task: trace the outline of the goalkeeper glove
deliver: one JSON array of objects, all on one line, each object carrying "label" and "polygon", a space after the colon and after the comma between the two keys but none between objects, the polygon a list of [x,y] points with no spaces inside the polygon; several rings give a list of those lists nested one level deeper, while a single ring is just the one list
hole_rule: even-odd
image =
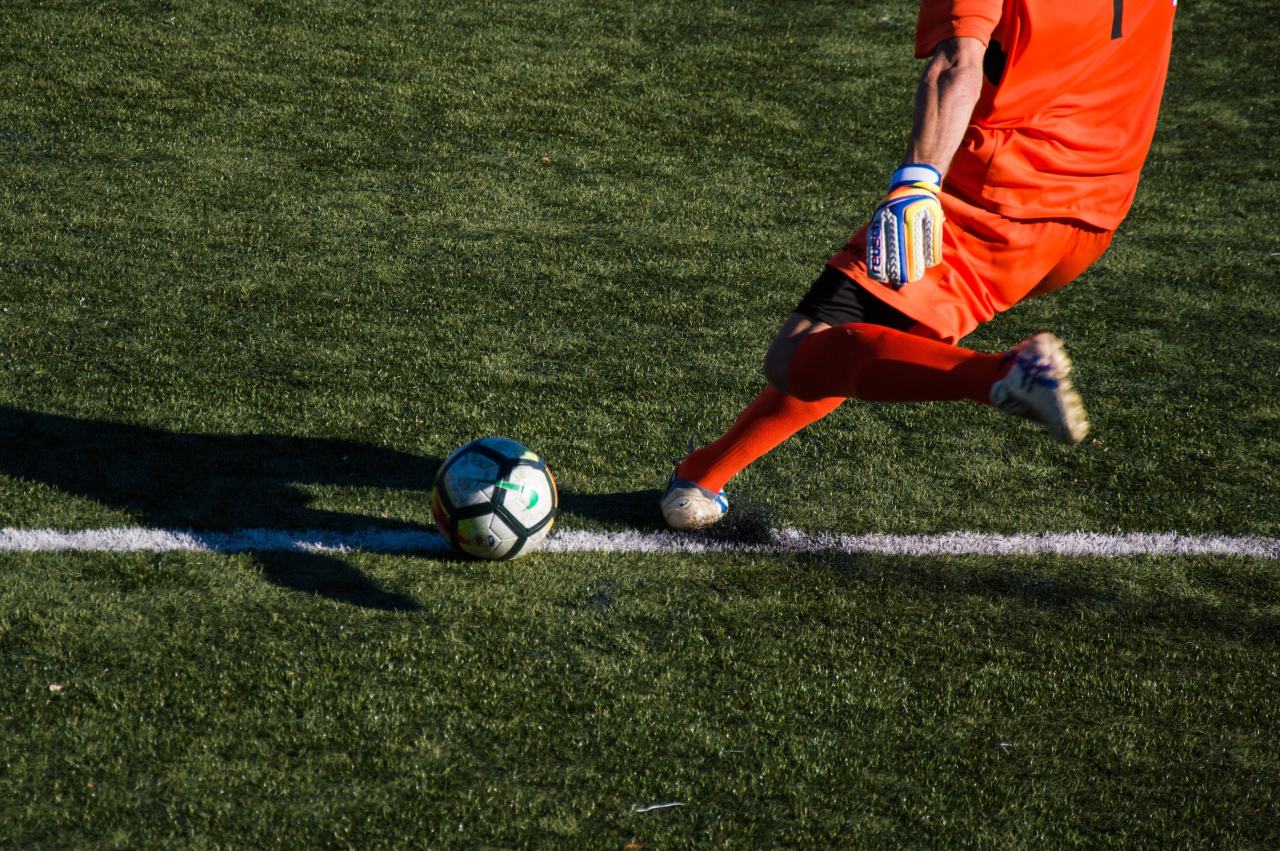
[{"label": "goalkeeper glove", "polygon": [[898,288],[923,276],[926,270],[940,262],[942,249],[942,228],[944,217],[939,198],[941,175],[937,170],[927,164],[907,164],[896,170],[890,180],[888,196],[874,209],[867,233],[867,273],[873,279]]}]

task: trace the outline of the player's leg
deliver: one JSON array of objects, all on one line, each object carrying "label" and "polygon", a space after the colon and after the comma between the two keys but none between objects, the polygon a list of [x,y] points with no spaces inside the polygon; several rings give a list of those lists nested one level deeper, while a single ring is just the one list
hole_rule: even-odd
[{"label": "player's leg", "polygon": [[800,313],[792,313],[777,333],[766,353],[764,361],[764,374],[770,386],[787,394],[787,372],[790,361],[796,348],[807,336],[824,331],[832,327],[828,323]]},{"label": "player's leg", "polygon": [[991,354],[974,351],[899,329],[863,323],[849,323],[804,336],[793,345],[785,362],[780,356],[770,373],[771,381],[799,399],[812,399],[835,395],[879,402],[972,401],[987,404],[992,385],[1006,374],[1012,361],[1006,353]]},{"label": "player's leg", "polygon": [[[841,404],[843,397],[800,400],[770,385],[742,411],[727,432],[715,442],[691,452],[677,468],[676,476],[711,492],[719,492],[730,479],[748,465],[806,426],[825,416]],[[793,312],[779,331],[766,357],[766,373],[776,360],[779,349],[808,334],[830,328],[827,323]]]},{"label": "player's leg", "polygon": [[1031,290],[1019,301],[1024,301],[1040,297],[1063,287],[1075,280],[1104,255],[1113,240],[1114,232],[1083,226],[1076,226],[1066,250],[1058,261]]},{"label": "player's leg", "polygon": [[[1016,360],[1008,375],[992,387],[991,402],[1000,410],[1041,422],[1061,441],[1075,443],[1083,439],[1089,428],[1083,404],[1070,379],[1071,363],[1060,340],[1052,334],[1043,333],[1034,336],[1013,350]],[[1073,281],[1101,257],[1110,245],[1114,232],[1078,225],[1057,225],[1065,233],[1064,248],[1058,252],[1057,261],[1020,300],[1024,301],[1047,294]]]},{"label": "player's leg", "polygon": [[[1058,439],[1074,443],[1082,439],[1089,429],[1082,404],[1069,378],[1071,363],[1058,339],[1050,334],[1036,335],[1011,351],[992,354],[974,351],[929,337],[926,329],[905,330],[858,321],[778,341],[771,353],[767,374],[773,386],[803,400],[840,396],[872,401],[914,402],[968,399],[1042,422]],[[1104,252],[1111,235],[1063,222],[1014,223],[987,211],[958,208],[950,221],[969,222],[973,227],[950,228],[946,236],[948,259],[934,274],[907,286],[910,296],[850,277],[849,287],[864,290],[871,302],[883,297],[932,322],[933,333],[958,340],[991,315],[1034,294],[1060,287],[1083,271]],[[851,274],[859,274],[856,260]]]},{"label": "player's leg", "polygon": [[[662,498],[661,507],[668,524],[679,529],[701,528],[718,521],[728,506],[722,489],[734,475],[805,427],[830,413],[844,401],[840,396],[801,400],[770,385],[742,411],[728,431],[715,442],[691,452],[678,466]],[[796,344],[807,336],[825,331],[835,324],[857,321],[880,323],[900,328],[911,327],[915,322],[851,285],[846,276],[833,269],[826,268],[776,335],[765,358],[765,373],[771,380],[781,369],[784,373]]]},{"label": "player's leg", "polygon": [[803,401],[769,386],[742,411],[727,432],[713,443],[692,451],[676,469],[660,502],[664,517],[671,527],[679,529],[701,528],[717,522],[729,507],[723,488],[734,475],[808,425],[826,416],[845,400],[839,397]]},{"label": "player's leg", "polygon": [[1037,334],[1010,352],[983,353],[878,326],[852,323],[804,337],[794,349],[787,371],[789,391],[801,400],[841,394],[867,401],[908,402],[970,400],[1043,423],[1058,440],[1077,444],[1088,432],[1088,423],[1081,400],[1069,379],[1071,364],[1060,341],[1053,334]]},{"label": "player's leg", "polygon": [[[944,262],[921,280],[896,290],[869,279],[865,273],[865,229],[854,235],[844,249],[829,261],[876,297],[920,321],[939,339],[955,342],[992,317],[1022,301],[1066,285],[1102,255],[1112,234],[1069,221],[1014,221],[944,192]],[[990,388],[989,401],[1001,410],[1041,422],[1057,439],[1074,443],[1086,436],[1088,425],[1082,404],[1070,378],[1071,364],[1060,341],[1050,333],[1033,336],[1006,354],[1010,373]],[[798,396],[846,390],[840,382],[860,381],[860,397],[903,400],[902,386],[936,394],[941,389],[964,390],[945,378],[940,388],[925,375],[923,385],[903,382],[914,366],[889,365],[887,371],[876,367],[851,376],[821,374],[807,385],[793,366],[788,377]],[[808,355],[820,366],[836,346],[835,341],[806,341],[797,355]],[[896,360],[893,341],[857,340],[843,345],[861,344],[878,350],[890,361]],[[983,382],[980,359],[959,370],[980,369],[965,398],[976,398]],[[933,366],[945,368],[948,354],[942,351]]]},{"label": "player's leg", "polygon": [[[992,384],[1007,373],[1011,360],[1005,353],[990,355],[966,350],[902,330],[916,327],[915,321],[879,303],[837,271],[828,269],[820,280],[841,287],[844,299],[858,305],[847,313],[863,321],[833,326],[814,315],[837,319],[833,309],[815,310],[804,304],[785,321],[765,355],[764,372],[770,386],[745,409],[722,438],[694,452],[679,466],[676,476],[718,493],[733,476],[801,429],[832,412],[847,396],[872,401],[927,401],[969,399],[986,404]],[[804,350],[802,375],[794,377],[799,389],[792,389],[796,352]],[[816,386],[827,386],[832,392],[815,392]]]}]

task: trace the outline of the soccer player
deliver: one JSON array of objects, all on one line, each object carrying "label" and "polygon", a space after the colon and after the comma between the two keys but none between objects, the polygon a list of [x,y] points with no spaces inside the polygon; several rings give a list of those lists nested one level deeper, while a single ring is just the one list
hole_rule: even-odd
[{"label": "soccer player", "polygon": [[1038,421],[1062,442],[1077,443],[1088,433],[1085,410],[1069,379],[1070,361],[1055,335],[1039,333],[1007,353],[979,353],[955,344],[981,323],[1020,302],[1052,291],[1075,279],[1103,254],[1133,201],[1140,171],[1153,136],[1168,64],[1176,0],[921,0],[916,33],[916,57],[929,60],[917,89],[913,128],[904,161],[889,180],[888,193],[862,229],[831,259],[776,336],[763,361],[769,386],[745,409],[723,437],[689,454],[677,467],[660,504],[666,521],[674,529],[693,529],[715,524],[729,507],[723,488],[730,478],[802,428],[831,412],[847,398],[884,402],[969,400]]}]

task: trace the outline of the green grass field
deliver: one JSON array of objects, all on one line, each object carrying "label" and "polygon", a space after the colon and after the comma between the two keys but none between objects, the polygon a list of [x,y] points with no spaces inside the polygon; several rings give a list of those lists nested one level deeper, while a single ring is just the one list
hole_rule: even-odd
[{"label": "green grass field", "polygon": [[[905,143],[915,79],[913,4],[758,2],[0,3],[0,528],[409,529],[428,527],[430,477],[451,448],[486,433],[516,436],[548,457],[562,486],[562,529],[655,529],[657,492],[690,434],[717,435],[764,384],[758,365],[767,341],[829,255],[867,216]],[[1280,848],[1280,569],[1268,559],[536,554],[509,564],[374,554],[108,554],[0,553],[0,847],[1057,847],[1066,846]],[[1046,328],[1067,339],[1096,432],[1081,447],[1061,448],[1025,423],[970,405],[846,406],[736,479],[730,493],[777,524],[837,532],[1128,531],[1280,536],[1280,158],[1280,93],[1269,0],[1187,0],[1179,13],[1166,105],[1136,205],[1106,257],[1071,288],[1003,315],[967,340],[995,351]]]}]

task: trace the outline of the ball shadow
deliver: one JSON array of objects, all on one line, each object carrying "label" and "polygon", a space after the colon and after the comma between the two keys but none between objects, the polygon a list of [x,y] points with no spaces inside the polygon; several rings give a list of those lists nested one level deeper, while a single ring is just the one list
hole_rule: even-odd
[{"label": "ball shadow", "polygon": [[599,523],[622,526],[633,530],[650,531],[666,528],[657,504],[662,491],[655,489],[646,489],[599,494],[584,494],[560,490],[559,495],[559,514],[577,517]]}]

